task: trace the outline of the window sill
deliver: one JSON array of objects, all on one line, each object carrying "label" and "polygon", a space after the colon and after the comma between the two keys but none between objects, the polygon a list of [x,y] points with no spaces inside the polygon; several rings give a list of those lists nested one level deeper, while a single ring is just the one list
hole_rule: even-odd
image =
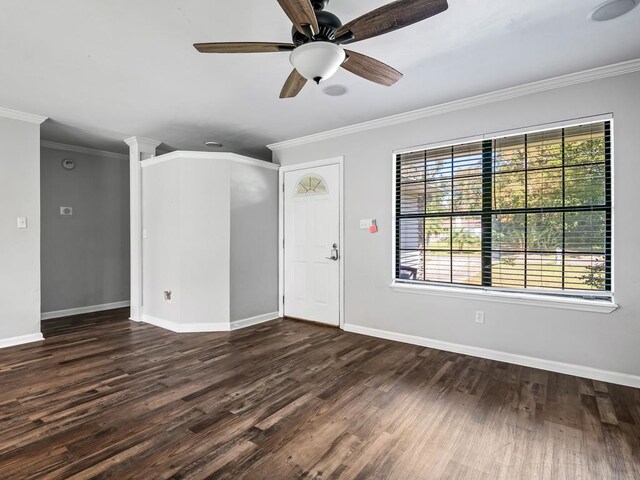
[{"label": "window sill", "polygon": [[398,282],[393,282],[390,286],[393,290],[398,292],[439,296],[512,304],[542,307],[570,310],[609,314],[620,307],[612,301],[554,297],[556,296],[483,290],[477,290],[455,287],[445,287],[430,285],[420,285]]}]

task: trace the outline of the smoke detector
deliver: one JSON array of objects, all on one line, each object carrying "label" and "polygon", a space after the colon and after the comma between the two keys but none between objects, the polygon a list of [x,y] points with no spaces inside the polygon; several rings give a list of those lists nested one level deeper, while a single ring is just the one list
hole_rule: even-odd
[{"label": "smoke detector", "polygon": [[341,96],[347,93],[347,89],[344,85],[331,85],[326,87],[322,90],[326,95],[334,97]]}]

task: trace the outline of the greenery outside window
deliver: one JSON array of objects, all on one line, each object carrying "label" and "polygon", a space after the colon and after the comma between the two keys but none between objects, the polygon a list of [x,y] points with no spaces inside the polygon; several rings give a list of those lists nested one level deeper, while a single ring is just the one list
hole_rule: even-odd
[{"label": "greenery outside window", "polygon": [[612,259],[611,121],[591,123],[398,154],[396,158],[396,243],[395,276],[397,282],[441,284],[514,291],[563,295],[595,299],[611,298]]}]

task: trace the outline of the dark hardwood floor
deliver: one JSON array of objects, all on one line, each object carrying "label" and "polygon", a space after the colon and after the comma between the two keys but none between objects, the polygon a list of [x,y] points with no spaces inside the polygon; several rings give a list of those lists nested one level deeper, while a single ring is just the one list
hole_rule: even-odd
[{"label": "dark hardwood floor", "polygon": [[45,342],[0,350],[0,479],[165,479],[395,479],[640,479],[640,390],[352,334],[292,320],[280,320],[232,333],[176,334],[152,326],[129,322],[124,309],[44,322]]}]

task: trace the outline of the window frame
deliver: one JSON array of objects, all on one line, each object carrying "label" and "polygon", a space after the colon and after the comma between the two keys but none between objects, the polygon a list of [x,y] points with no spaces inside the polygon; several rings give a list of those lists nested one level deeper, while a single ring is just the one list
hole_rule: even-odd
[{"label": "window frame", "polygon": [[[466,137],[395,150],[392,154],[392,220],[391,224],[392,246],[391,273],[392,277],[391,288],[397,292],[426,294],[450,297],[488,300],[503,303],[511,303],[604,313],[611,313],[619,307],[614,300],[615,272],[614,252],[615,218],[614,185],[614,121],[612,113],[583,118],[525,127],[473,136]],[[610,252],[609,290],[605,292],[580,290],[561,290],[516,288],[466,285],[442,282],[403,279],[397,278],[398,246],[399,242],[397,218],[396,217],[398,157],[403,154],[476,142],[482,143],[509,136],[529,134],[609,121],[609,132],[610,146],[606,163],[611,195],[609,199],[611,233],[608,245]]]}]

